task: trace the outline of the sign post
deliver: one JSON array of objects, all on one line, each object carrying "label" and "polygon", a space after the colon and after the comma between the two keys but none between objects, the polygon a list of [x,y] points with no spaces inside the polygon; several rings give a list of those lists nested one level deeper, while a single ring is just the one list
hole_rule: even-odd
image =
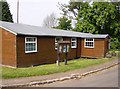
[{"label": "sign post", "polygon": [[61,65],[60,64],[60,53],[65,53],[65,58],[64,61],[66,66],[67,64],[68,54],[69,50],[69,46],[70,42],[68,41],[58,41],[57,50],[57,59],[56,63],[57,61],[57,66]]},{"label": "sign post", "polygon": [[60,55],[59,48],[59,44],[58,42],[57,49],[57,66],[61,65],[60,64]]}]

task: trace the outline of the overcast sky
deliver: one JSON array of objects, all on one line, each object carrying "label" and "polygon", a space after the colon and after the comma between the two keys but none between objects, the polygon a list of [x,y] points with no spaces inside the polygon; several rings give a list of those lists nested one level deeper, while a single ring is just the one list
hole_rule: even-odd
[{"label": "overcast sky", "polygon": [[[19,9],[20,7],[19,12],[19,23],[29,24],[31,25],[42,26],[43,20],[46,16],[52,14],[50,13],[55,13],[58,17],[60,16],[60,12],[61,12],[58,7],[58,2],[62,3],[66,3],[66,4],[70,1],[68,0],[19,0],[19,6],[20,4]],[[7,0],[8,3],[10,7],[11,13],[12,13],[14,22],[17,22],[16,18],[17,16],[17,0]]]}]

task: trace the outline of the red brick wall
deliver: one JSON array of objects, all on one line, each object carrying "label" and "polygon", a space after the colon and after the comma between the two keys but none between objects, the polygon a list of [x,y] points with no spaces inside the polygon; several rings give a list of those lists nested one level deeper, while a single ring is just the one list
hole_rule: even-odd
[{"label": "red brick wall", "polygon": [[2,64],[2,29],[0,27],[0,64]]},{"label": "red brick wall", "polygon": [[16,36],[13,34],[5,30],[2,30],[2,64],[5,65],[12,66],[16,67]]}]

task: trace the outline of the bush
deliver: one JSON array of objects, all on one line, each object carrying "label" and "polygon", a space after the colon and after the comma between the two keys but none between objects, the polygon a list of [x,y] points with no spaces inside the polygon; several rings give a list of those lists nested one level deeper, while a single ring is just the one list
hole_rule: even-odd
[{"label": "bush", "polygon": [[117,38],[111,38],[110,43],[110,49],[112,50],[116,50],[120,49],[120,43]]}]

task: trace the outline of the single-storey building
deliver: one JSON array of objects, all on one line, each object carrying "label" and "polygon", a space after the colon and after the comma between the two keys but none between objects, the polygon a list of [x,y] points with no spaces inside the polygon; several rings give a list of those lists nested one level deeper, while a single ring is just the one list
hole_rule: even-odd
[{"label": "single-storey building", "polygon": [[[93,57],[91,58],[105,57],[106,52],[108,52],[109,37],[108,34],[100,35],[101,34],[97,35],[88,33],[85,33],[70,31],[55,29],[48,28],[35,26],[28,25],[22,24],[12,23],[0,21],[0,57],[2,60],[2,65],[4,65],[16,67],[22,67],[36,65],[47,63],[55,63],[57,59],[57,47],[58,41],[69,41],[70,43],[70,47],[68,54],[68,59],[70,59],[82,57]],[[61,53],[60,56],[60,60],[64,59],[64,53]]]}]

